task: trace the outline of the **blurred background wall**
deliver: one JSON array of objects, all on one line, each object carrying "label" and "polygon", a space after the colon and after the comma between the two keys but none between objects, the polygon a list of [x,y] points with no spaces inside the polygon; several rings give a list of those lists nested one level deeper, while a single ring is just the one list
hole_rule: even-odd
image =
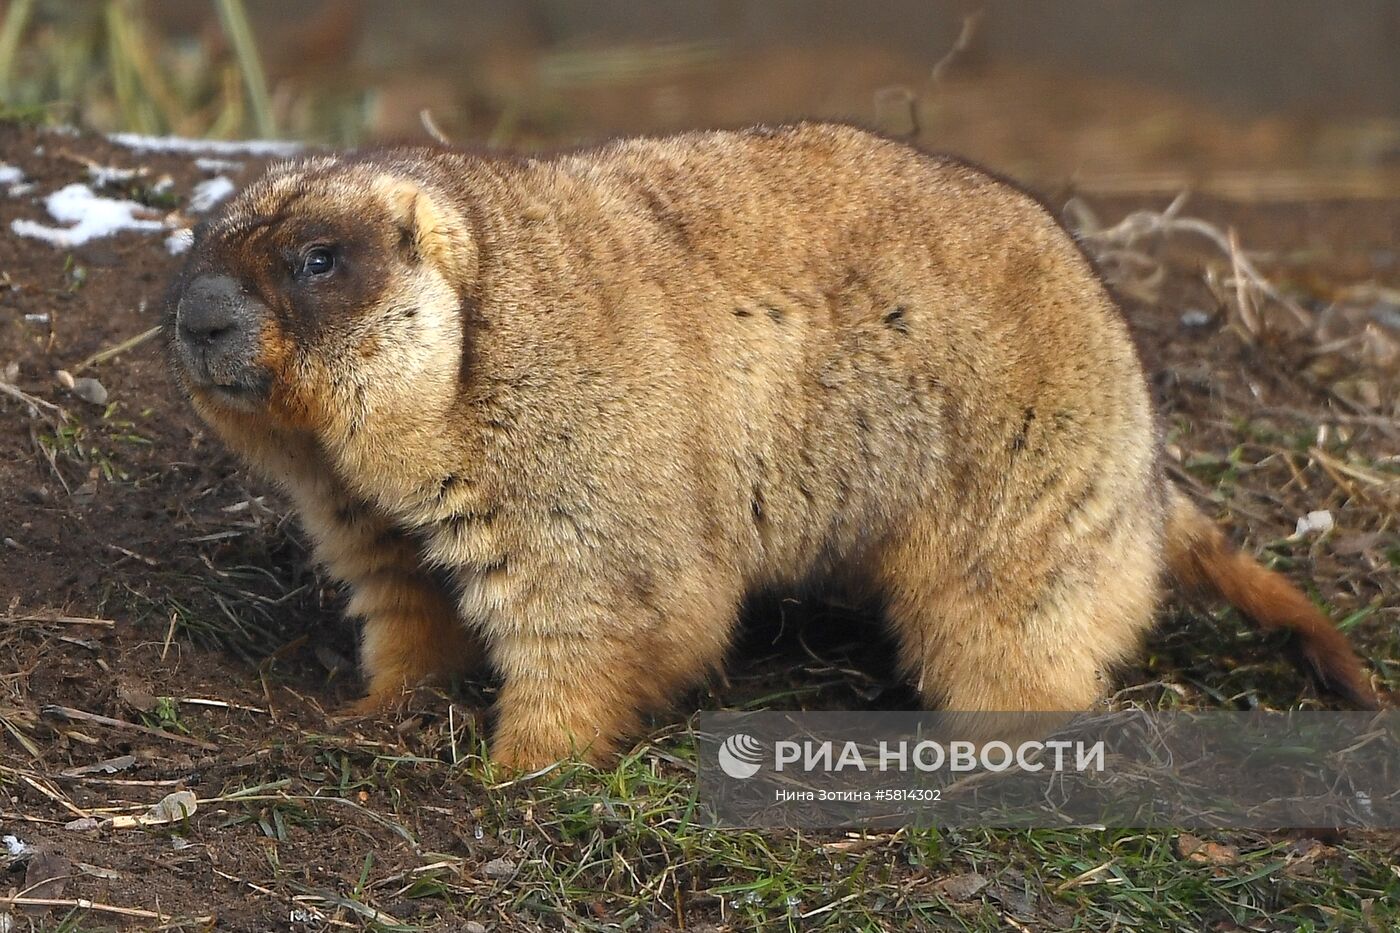
[{"label": "blurred background wall", "polygon": [[490,145],[554,145],[619,134],[819,116],[851,119],[959,152],[1025,178],[1052,184],[1142,182],[1159,173],[1164,191],[1181,180],[1263,168],[1346,174],[1400,168],[1400,3],[1393,0],[1094,0],[974,3],[909,0],[717,0],[710,2],[435,0],[401,3],[366,0],[106,0],[9,0],[0,30],[0,98],[8,110],[107,129],[227,136],[278,134],[337,144],[423,137],[422,110],[454,141]]}]

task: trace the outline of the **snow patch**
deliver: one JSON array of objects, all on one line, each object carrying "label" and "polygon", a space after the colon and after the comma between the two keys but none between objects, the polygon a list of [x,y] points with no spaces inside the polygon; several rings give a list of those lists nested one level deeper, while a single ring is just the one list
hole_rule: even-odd
[{"label": "snow patch", "polygon": [[236,189],[235,185],[228,177],[220,175],[214,178],[201,181],[194,186],[189,203],[189,209],[195,213],[203,213],[209,210],[232,194]]},{"label": "snow patch", "polygon": [[109,167],[93,164],[88,166],[88,173],[95,187],[103,187],[108,185],[128,182],[135,178],[139,173],[136,169]]},{"label": "snow patch", "polygon": [[15,234],[41,239],[59,248],[69,248],[81,245],[93,239],[110,236],[122,230],[162,230],[165,225],[160,221],[140,218],[136,215],[150,210],[135,201],[117,200],[98,196],[86,185],[75,182],[45,197],[45,207],[55,220],[69,226],[59,227],[49,226],[25,219],[14,219],[10,227]]},{"label": "snow patch", "polygon": [[1322,534],[1332,530],[1335,525],[1334,518],[1329,510],[1316,510],[1298,518],[1293,538],[1300,538],[1312,534]]},{"label": "snow patch", "polygon": [[235,172],[243,169],[244,163],[227,159],[209,158],[201,157],[194,160],[195,166],[202,171],[212,174],[216,174],[224,172]]},{"label": "snow patch", "polygon": [[11,857],[18,858],[32,855],[34,851],[33,847],[26,843],[20,840],[14,835],[5,835],[0,840],[3,844]]},{"label": "snow patch", "polygon": [[304,147],[301,143],[283,140],[251,140],[241,141],[192,139],[172,136],[151,136],[132,133],[115,133],[108,136],[112,142],[134,149],[152,152],[181,153],[212,153],[218,155],[240,155],[282,157],[290,157],[302,151]]},{"label": "snow patch", "polygon": [[9,197],[19,197],[34,189],[35,185],[31,182],[26,182],[21,168],[0,161],[0,186],[4,186]]},{"label": "snow patch", "polygon": [[189,249],[193,240],[193,231],[187,227],[173,231],[165,240],[165,246],[170,255],[181,255]]}]

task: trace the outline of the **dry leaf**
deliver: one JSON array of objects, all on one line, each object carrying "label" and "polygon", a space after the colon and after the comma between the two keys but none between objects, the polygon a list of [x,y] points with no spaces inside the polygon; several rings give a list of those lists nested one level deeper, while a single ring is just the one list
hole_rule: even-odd
[{"label": "dry leaf", "polygon": [[140,712],[153,712],[158,706],[158,699],[152,694],[140,683],[119,683],[117,690],[117,696],[128,706]]},{"label": "dry leaf", "polygon": [[484,867],[483,871],[487,878],[500,879],[512,877],[516,870],[516,862],[511,859],[502,857],[489,860]]},{"label": "dry leaf", "polygon": [[943,879],[935,884],[935,889],[952,901],[967,901],[979,893],[989,884],[988,879],[975,872],[968,872]]},{"label": "dry leaf", "polygon": [[43,846],[35,855],[28,860],[24,880],[24,886],[27,897],[38,898],[56,898],[61,897],[72,869],[69,859],[60,852]]},{"label": "dry leaf", "polygon": [[134,756],[129,754],[107,759],[88,765],[67,769],[62,772],[63,776],[70,777],[76,777],[93,774],[111,774],[126,770],[134,766],[138,760]]},{"label": "dry leaf", "polygon": [[1239,858],[1238,847],[1206,841],[1192,835],[1184,833],[1178,836],[1177,843],[1178,854],[1186,860],[1198,863],[1219,866],[1236,864]]},{"label": "dry leaf", "polygon": [[182,821],[197,811],[197,800],[193,792],[186,790],[179,790],[168,795],[141,816],[117,816],[112,819],[110,825],[114,828],[130,828],[161,825]]}]

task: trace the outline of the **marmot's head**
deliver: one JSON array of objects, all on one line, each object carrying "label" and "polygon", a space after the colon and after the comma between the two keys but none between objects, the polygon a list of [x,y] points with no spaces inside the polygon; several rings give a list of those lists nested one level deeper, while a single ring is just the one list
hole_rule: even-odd
[{"label": "marmot's head", "polygon": [[475,255],[465,221],[404,158],[345,160],[323,157],[274,166],[196,230],[186,263],[171,287],[164,315],[165,342],[177,377],[203,416],[214,422],[265,418],[282,427],[340,436],[378,414],[395,420],[425,398],[451,396],[460,363],[462,298]]}]

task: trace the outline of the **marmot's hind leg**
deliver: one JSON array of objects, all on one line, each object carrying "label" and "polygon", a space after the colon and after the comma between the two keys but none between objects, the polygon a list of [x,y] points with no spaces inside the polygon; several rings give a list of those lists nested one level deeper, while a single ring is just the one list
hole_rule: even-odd
[{"label": "marmot's hind leg", "polygon": [[1086,542],[1006,541],[962,549],[951,546],[934,517],[921,516],[879,554],[872,569],[884,597],[888,620],[899,642],[901,661],[927,705],[955,711],[1071,711],[1089,708],[1110,691],[1113,668],[1135,652],[1151,623],[1155,603],[1158,559],[1149,536],[1127,526],[1111,528],[1089,546]]}]

